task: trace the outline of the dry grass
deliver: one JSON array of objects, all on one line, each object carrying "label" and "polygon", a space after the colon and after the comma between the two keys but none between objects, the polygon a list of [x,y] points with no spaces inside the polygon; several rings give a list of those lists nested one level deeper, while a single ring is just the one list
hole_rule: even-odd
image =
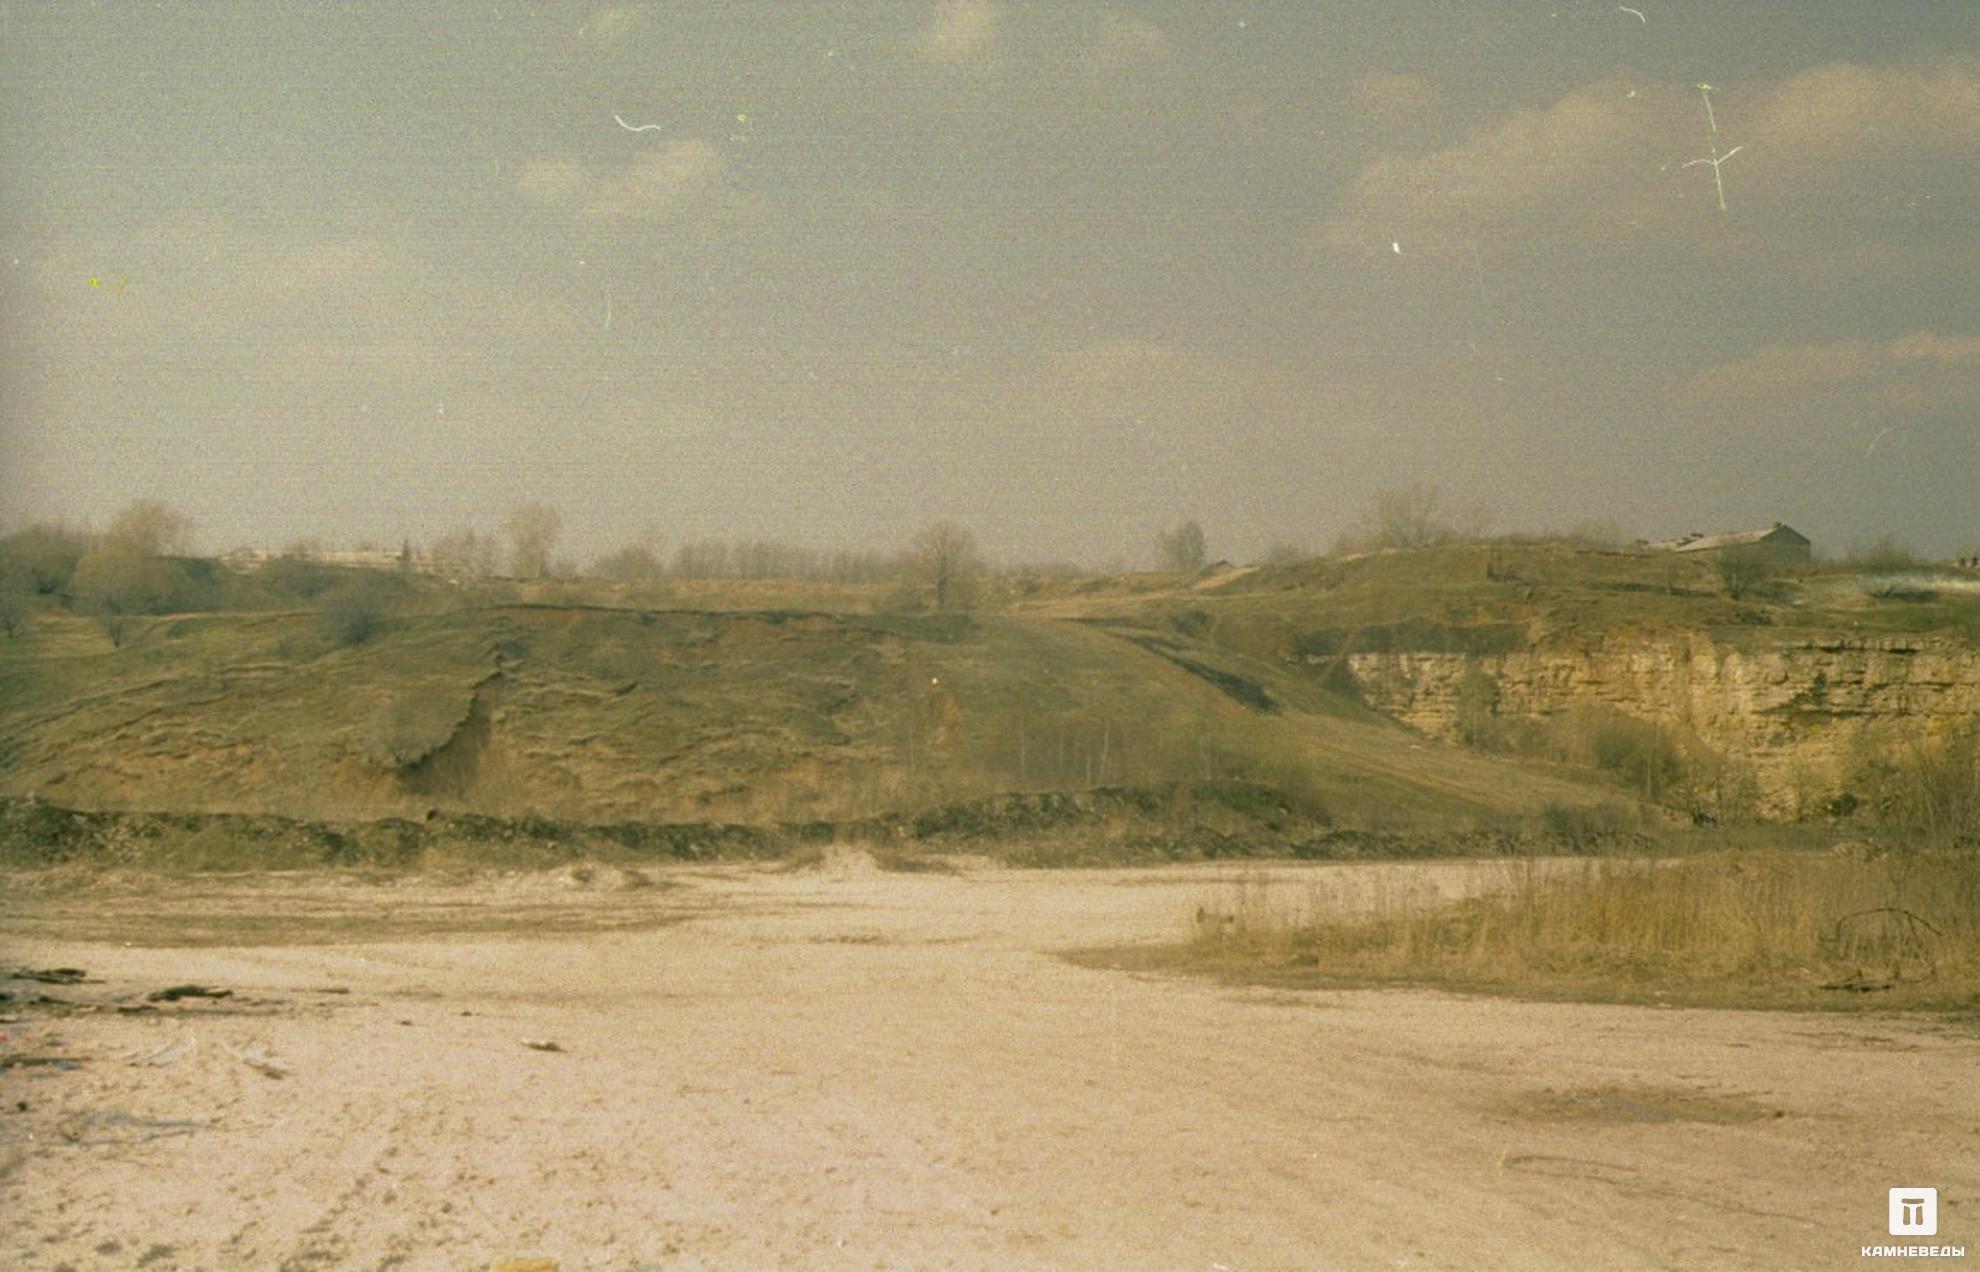
[{"label": "dry grass", "polygon": [[1198,911],[1193,940],[1175,955],[1180,965],[1242,979],[1282,984],[1424,983],[1529,996],[1785,1007],[1832,1006],[1980,1009],[1980,860],[1969,853],[1818,854],[1763,851],[1727,851],[1665,861],[1530,861],[1506,863],[1487,894],[1452,902],[1378,876],[1366,896],[1344,895],[1345,881],[1309,887],[1298,896],[1255,884]]}]

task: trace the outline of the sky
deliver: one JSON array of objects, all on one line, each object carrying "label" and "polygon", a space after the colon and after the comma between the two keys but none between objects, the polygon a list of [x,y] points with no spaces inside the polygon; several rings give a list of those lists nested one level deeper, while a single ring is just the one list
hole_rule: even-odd
[{"label": "sky", "polygon": [[564,514],[564,552],[582,561],[650,532],[888,550],[939,517],[967,524],[994,560],[1145,564],[1163,527],[1197,518],[1216,558],[1330,544],[1378,490],[1422,481],[1512,532],[1608,521],[1649,539],[1789,522],[1833,552],[1889,535],[1933,555],[1980,551],[1980,3],[1364,0],[1353,3],[664,2],[606,7],[498,0],[439,3],[0,3],[0,526],[59,516],[102,524],[130,501],[161,498],[194,520],[200,546],[425,542],[535,499]]}]

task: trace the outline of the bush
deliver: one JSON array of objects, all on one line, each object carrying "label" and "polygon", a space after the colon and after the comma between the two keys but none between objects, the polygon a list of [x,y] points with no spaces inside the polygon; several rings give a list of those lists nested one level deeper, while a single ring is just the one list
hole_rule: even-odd
[{"label": "bush", "polygon": [[83,611],[104,616],[166,613],[196,601],[197,588],[179,560],[148,555],[120,543],[108,542],[92,549],[79,560],[71,580],[71,594]]},{"label": "bush", "polygon": [[319,631],[336,648],[347,648],[363,644],[377,634],[383,624],[383,616],[376,606],[363,597],[350,594],[341,594],[329,598],[318,610]]},{"label": "bush", "polygon": [[1663,727],[1605,707],[1577,710],[1549,725],[1549,749],[1559,760],[1591,766],[1610,773],[1646,799],[1663,800],[1684,783],[1688,773],[1684,753],[1676,737]]},{"label": "bush", "polygon": [[1548,803],[1541,809],[1540,822],[1548,833],[1574,844],[1584,844],[1622,834],[1636,829],[1636,819],[1632,809],[1615,804],[1579,805]]},{"label": "bush", "polygon": [[1718,553],[1713,565],[1728,598],[1738,601],[1751,594],[1760,592],[1773,578],[1776,568],[1775,563],[1761,551],[1741,548],[1731,548]]},{"label": "bush", "polygon": [[1853,544],[1843,559],[1843,564],[1848,568],[1867,573],[1908,571],[1917,569],[1921,562],[1913,551],[1893,536],[1885,535],[1871,544]]},{"label": "bush", "polygon": [[0,539],[0,576],[23,579],[30,591],[42,595],[58,594],[67,591],[79,562],[90,546],[90,536],[85,532],[54,523],[41,523],[26,528]]},{"label": "bush", "polygon": [[1933,742],[1911,745],[1860,760],[1851,782],[1866,793],[1862,800],[1875,810],[1880,821],[1900,832],[1907,847],[1980,849],[1980,726],[1969,725]]},{"label": "bush", "polygon": [[25,581],[16,577],[0,578],[0,633],[10,638],[20,635],[26,628],[32,614],[32,591]]},{"label": "bush", "polygon": [[300,554],[285,554],[263,564],[255,573],[255,580],[271,597],[307,600],[314,598],[332,586],[336,577],[331,570],[320,563]]},{"label": "bush", "polygon": [[406,588],[396,576],[361,571],[324,594],[318,607],[319,632],[336,648],[347,648],[363,644],[387,627],[392,601]]}]

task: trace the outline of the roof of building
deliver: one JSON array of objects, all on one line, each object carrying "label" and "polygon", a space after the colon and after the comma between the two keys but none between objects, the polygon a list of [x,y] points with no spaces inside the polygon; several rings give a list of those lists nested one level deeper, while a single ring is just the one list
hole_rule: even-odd
[{"label": "roof of building", "polygon": [[1706,551],[1757,544],[1770,541],[1781,541],[1808,544],[1812,541],[1783,523],[1775,522],[1768,528],[1706,536],[1695,532],[1677,539],[1649,544],[1654,548],[1680,552]]}]

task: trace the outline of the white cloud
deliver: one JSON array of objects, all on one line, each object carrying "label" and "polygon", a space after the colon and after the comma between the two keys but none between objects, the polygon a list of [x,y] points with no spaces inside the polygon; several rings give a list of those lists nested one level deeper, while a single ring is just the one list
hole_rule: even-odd
[{"label": "white cloud", "polygon": [[591,176],[581,165],[561,161],[536,161],[525,165],[518,180],[518,187],[525,197],[535,203],[558,206],[576,203],[587,194],[591,186]]},{"label": "white cloud", "polygon": [[1685,387],[1691,399],[1802,405],[1818,400],[1832,404],[1840,394],[1876,406],[1924,409],[1980,400],[1980,333],[1945,332],[1925,328],[1890,340],[1765,345],[1740,358],[1715,365],[1694,376]]},{"label": "white cloud", "polygon": [[[1321,241],[1340,250],[1415,238],[1450,241],[1476,224],[1497,222],[1566,246],[1578,240],[1614,250],[1651,234],[1711,224],[1697,214],[1717,201],[1710,169],[1683,165],[1708,155],[1713,143],[1695,84],[1637,84],[1616,79],[1579,86],[1548,106],[1508,111],[1456,144],[1427,152],[1392,151],[1360,170],[1337,210],[1321,224]],[[1774,237],[1793,227],[1833,236],[1842,190],[1877,195],[1888,182],[1970,191],[1980,170],[1980,78],[1970,64],[1878,68],[1836,63],[1799,73],[1775,84],[1714,91],[1719,150],[1742,149],[1724,168],[1728,200],[1763,213]],[[1415,89],[1404,77],[1367,77],[1350,95],[1408,110]]]},{"label": "white cloud", "polygon": [[1379,133],[1413,132],[1432,120],[1444,106],[1443,94],[1435,85],[1420,75],[1378,71],[1363,75],[1348,85],[1347,101],[1356,116],[1374,125]]},{"label": "white cloud", "polygon": [[1092,63],[1103,69],[1116,69],[1165,61],[1172,57],[1174,50],[1169,36],[1163,28],[1141,19],[1109,12],[1101,16],[1091,54]]},{"label": "white cloud", "polygon": [[616,44],[638,34],[650,25],[650,15],[644,7],[626,5],[605,8],[594,14],[584,26],[584,33],[603,45]]},{"label": "white cloud", "polygon": [[614,223],[670,220],[718,191],[726,170],[725,158],[712,144],[696,139],[677,139],[643,149],[636,157],[596,172],[569,161],[536,161],[525,166],[518,180],[518,189],[527,200],[541,205],[574,210],[591,219]]},{"label": "white cloud", "polygon": [[668,219],[718,187],[725,169],[724,157],[710,144],[700,140],[686,139],[669,142],[662,148],[601,176],[585,209],[586,215],[607,221]]},{"label": "white cloud", "polygon": [[993,55],[996,49],[1002,7],[993,0],[940,0],[929,24],[920,34],[915,45],[917,55],[925,60],[958,65],[983,60]]}]

